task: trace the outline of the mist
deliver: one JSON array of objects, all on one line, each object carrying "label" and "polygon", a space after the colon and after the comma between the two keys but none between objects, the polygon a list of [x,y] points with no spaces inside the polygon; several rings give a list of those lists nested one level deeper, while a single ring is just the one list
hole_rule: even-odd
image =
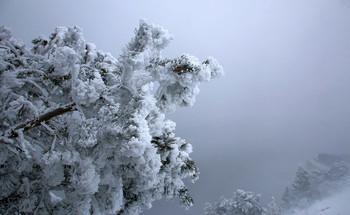
[{"label": "mist", "polygon": [[232,192],[239,188],[263,194],[264,201],[268,201],[272,195],[278,199],[283,194],[284,188],[292,182],[298,164],[315,157],[318,153],[341,154],[350,153],[350,38],[350,2],[338,0],[304,1],[300,0],[276,1],[269,0],[231,1],[220,0],[216,1],[134,1],[130,2],[114,1],[16,1],[2,0],[0,4],[0,23],[9,27],[15,38],[20,39],[29,47],[30,41],[41,34],[48,35],[58,26],[81,26],[86,40],[96,44],[97,48],[118,56],[125,45],[132,37],[140,19],[145,18],[168,29],[175,39],[163,52],[163,56],[171,58],[188,52],[202,59],[208,56],[213,56],[224,66],[226,77],[201,85],[201,91],[194,106],[190,108],[181,108],[167,117],[177,122],[176,134],[191,143],[194,149],[192,156],[201,171],[200,178],[195,184],[189,184],[189,189],[195,201],[195,205],[187,211],[179,207],[177,200],[156,202],[145,214],[203,214],[204,203],[217,201],[220,196],[230,196]]}]

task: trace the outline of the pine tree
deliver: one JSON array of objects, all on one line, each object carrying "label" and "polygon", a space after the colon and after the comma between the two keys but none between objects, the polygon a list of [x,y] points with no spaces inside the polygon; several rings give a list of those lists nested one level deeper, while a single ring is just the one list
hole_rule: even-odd
[{"label": "pine tree", "polygon": [[[189,156],[192,151],[191,145],[174,134],[175,123],[165,117],[166,112],[174,111],[177,106],[190,106],[194,104],[200,82],[210,80],[223,74],[222,68],[215,59],[209,58],[202,62],[190,55],[186,54],[174,59],[161,58],[161,50],[168,45],[172,37],[165,29],[142,20],[133,39],[129,42],[120,56],[116,58],[107,53],[97,50],[94,45],[85,41],[79,28],[59,28],[48,38],[42,36],[33,40],[33,47],[29,50],[20,42],[14,39],[8,29],[2,26],[0,30],[0,74],[1,78],[0,103],[1,112],[0,119],[0,214],[24,213],[45,214],[139,214],[142,210],[150,208],[153,201],[161,199],[178,197],[182,205],[188,207],[194,204],[182,179],[197,180],[199,172],[194,162]],[[153,90],[155,82],[159,88]]]},{"label": "pine tree", "polygon": [[271,202],[268,203],[267,212],[266,210],[266,215],[281,215],[283,214],[282,209],[282,208],[277,205],[273,196],[271,199]]},{"label": "pine tree", "polygon": [[282,201],[281,205],[284,211],[288,211],[292,209],[297,209],[306,207],[310,203],[312,195],[310,174],[308,172],[304,167],[300,165],[297,170],[295,178],[293,183],[290,188],[287,187],[282,197]]},{"label": "pine tree", "polygon": [[296,194],[298,194],[298,195],[309,191],[310,189],[310,182],[309,173],[300,165],[297,170],[296,173],[296,175],[293,183],[291,187],[291,191]]},{"label": "pine tree", "polygon": [[283,211],[286,211],[290,209],[292,205],[293,200],[291,194],[289,187],[286,187],[285,191],[282,196],[281,199],[281,206]]},{"label": "pine tree", "polygon": [[325,174],[325,176],[326,180],[331,181],[346,181],[349,177],[350,173],[350,169],[348,164],[346,162],[342,161],[343,162],[335,162]]},{"label": "pine tree", "polygon": [[232,197],[228,199],[221,197],[219,202],[217,202],[213,205],[209,203],[206,204],[205,211],[205,215],[261,215],[265,214],[266,209],[262,205],[260,195],[252,192],[247,192],[239,189],[235,192],[234,192]]}]

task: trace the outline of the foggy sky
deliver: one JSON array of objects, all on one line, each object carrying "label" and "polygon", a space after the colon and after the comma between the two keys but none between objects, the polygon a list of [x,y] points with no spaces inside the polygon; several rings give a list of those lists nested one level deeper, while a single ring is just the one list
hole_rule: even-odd
[{"label": "foggy sky", "polygon": [[155,203],[152,209],[143,213],[148,215],[165,214],[169,215],[190,214],[203,214],[204,203],[217,201],[221,195],[228,197],[238,188],[261,193],[266,202],[273,195],[278,199],[286,186],[291,183],[297,166],[320,153],[334,153],[339,154],[350,153],[350,2],[345,0],[294,0],[278,1],[270,0],[228,1],[220,0],[212,1],[196,0],[164,1],[160,0],[110,1],[75,0],[71,1],[23,1],[0,0],[0,25],[4,24],[10,28],[14,36],[27,44],[40,34],[49,35],[58,26],[80,26],[87,41],[95,43],[98,49],[110,52],[117,57],[125,45],[132,37],[140,19],[145,18],[168,29],[175,38],[164,51],[162,56],[171,58],[186,53],[193,54],[202,60],[208,56],[213,56],[222,64],[226,72],[226,77],[201,85],[201,91],[194,106],[190,108],[182,108],[167,116],[177,123],[176,134],[191,143],[194,148],[193,157],[200,169],[200,178],[194,185],[189,185],[196,204],[188,211],[178,207],[178,201],[160,201]]}]

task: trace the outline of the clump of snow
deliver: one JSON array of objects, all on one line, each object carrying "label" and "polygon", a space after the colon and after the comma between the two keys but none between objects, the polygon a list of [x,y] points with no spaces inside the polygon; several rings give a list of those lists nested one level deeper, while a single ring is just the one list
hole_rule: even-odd
[{"label": "clump of snow", "polygon": [[51,199],[51,203],[54,205],[56,205],[63,200],[60,196],[54,194],[54,192],[50,191],[49,190],[49,194]]}]

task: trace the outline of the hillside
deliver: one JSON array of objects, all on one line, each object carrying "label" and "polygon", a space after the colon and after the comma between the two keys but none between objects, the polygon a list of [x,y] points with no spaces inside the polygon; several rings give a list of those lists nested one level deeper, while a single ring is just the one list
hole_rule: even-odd
[{"label": "hillside", "polygon": [[327,198],[317,202],[312,205],[306,209],[289,214],[287,215],[345,215],[350,214],[350,207],[349,203],[350,197],[350,185],[348,185],[348,187],[340,192]]}]

